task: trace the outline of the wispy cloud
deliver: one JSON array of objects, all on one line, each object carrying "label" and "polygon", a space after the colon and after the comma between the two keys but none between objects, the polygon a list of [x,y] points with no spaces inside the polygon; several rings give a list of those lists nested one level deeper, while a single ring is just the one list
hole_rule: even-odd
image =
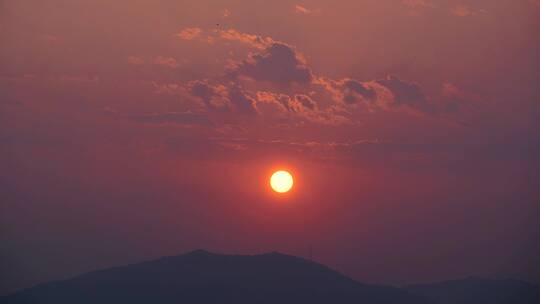
[{"label": "wispy cloud", "polygon": [[311,12],[312,11],[307,8],[301,5],[298,5],[298,4],[294,6],[295,11],[296,13],[305,14],[310,14]]},{"label": "wispy cloud", "polygon": [[204,115],[190,112],[167,112],[163,113],[156,113],[128,116],[133,120],[137,122],[151,124],[171,124],[192,125],[211,126],[212,124],[210,120]]},{"label": "wispy cloud", "polygon": [[218,38],[231,41],[235,41],[246,44],[254,48],[263,49],[269,46],[275,42],[272,38],[268,37],[264,37],[259,35],[244,33],[234,29],[229,29],[227,30],[220,30],[217,32]]},{"label": "wispy cloud", "polygon": [[402,3],[407,6],[413,8],[423,8],[434,7],[434,4],[429,0],[402,0]]},{"label": "wispy cloud", "polygon": [[157,56],[158,57],[154,58],[154,64],[165,67],[172,68],[176,68],[180,65],[179,64],[176,59],[171,57]]},{"label": "wispy cloud", "polygon": [[203,31],[201,28],[195,27],[191,27],[193,28],[186,28],[181,31],[177,34],[175,35],[182,39],[187,40],[192,40],[198,38]]},{"label": "wispy cloud", "polygon": [[127,58],[127,62],[132,65],[141,65],[145,63],[144,59],[142,57],[134,56],[128,56]]},{"label": "wispy cloud", "polygon": [[482,10],[475,10],[471,8],[472,7],[466,5],[460,4],[451,9],[451,14],[460,17],[465,17],[477,15],[478,13],[485,12]]}]

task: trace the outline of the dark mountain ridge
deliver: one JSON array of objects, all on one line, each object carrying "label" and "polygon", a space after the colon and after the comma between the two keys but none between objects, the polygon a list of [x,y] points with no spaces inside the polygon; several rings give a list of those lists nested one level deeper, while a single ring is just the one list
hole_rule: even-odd
[{"label": "dark mountain ridge", "polygon": [[437,283],[410,285],[403,288],[414,294],[422,295],[437,304],[476,304],[480,303],[499,304],[529,304],[540,303],[540,287],[530,283],[518,280],[508,279],[490,279],[469,277],[469,278],[457,280],[451,280]]},{"label": "dark mountain ridge", "polygon": [[87,304],[92,303],[202,303],[233,303],[237,304],[252,303],[329,303],[333,304],[348,303],[396,304],[525,304],[540,303],[540,288],[535,285],[515,280],[466,279],[427,284],[410,285],[400,288],[389,286],[363,284],[353,280],[321,264],[301,258],[277,253],[271,253],[256,255],[228,255],[216,254],[201,250],[197,250],[183,255],[166,257],[151,261],[92,272],[66,280],[42,284],[16,293],[10,296],[0,298],[0,302],[8,304],[75,303]]},{"label": "dark mountain ridge", "polygon": [[340,303],[415,304],[430,303],[421,297],[395,287],[361,284],[322,265],[302,258],[276,253],[256,255],[221,255],[199,250],[184,255],[162,258],[158,260],[93,272],[67,280],[42,284],[4,298],[2,303],[239,303]]}]

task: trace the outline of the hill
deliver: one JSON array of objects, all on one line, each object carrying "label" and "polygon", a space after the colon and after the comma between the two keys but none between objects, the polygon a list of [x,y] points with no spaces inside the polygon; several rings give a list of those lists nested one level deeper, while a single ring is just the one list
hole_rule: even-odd
[{"label": "hill", "polygon": [[406,286],[404,289],[416,294],[421,295],[431,300],[436,304],[476,304],[480,303],[499,304],[529,304],[540,303],[540,287],[529,283],[517,280],[500,280],[473,278],[466,278],[468,279],[454,280],[431,284],[416,285]]},{"label": "hill", "polygon": [[5,304],[38,303],[167,303],[237,303],[335,303],[414,304],[431,303],[421,297],[395,287],[361,284],[322,265],[302,258],[276,253],[256,255],[221,255],[199,250],[179,256],[167,257],[152,261],[88,273],[71,279],[43,284],[17,293],[2,299]]}]

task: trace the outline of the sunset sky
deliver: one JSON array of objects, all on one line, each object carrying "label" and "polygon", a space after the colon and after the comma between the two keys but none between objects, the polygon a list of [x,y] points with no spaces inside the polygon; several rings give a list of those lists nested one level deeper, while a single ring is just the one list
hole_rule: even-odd
[{"label": "sunset sky", "polygon": [[[540,280],[540,265],[534,261],[540,254],[540,88],[540,0],[316,0],[306,1],[68,0],[6,0],[0,4],[0,294],[97,269],[131,263],[201,248],[217,252],[250,254],[273,251],[308,257],[311,245],[314,259],[358,280],[371,283],[399,284],[478,276]],[[295,177],[294,189],[285,195],[273,194],[267,182],[273,170],[288,169]]]}]

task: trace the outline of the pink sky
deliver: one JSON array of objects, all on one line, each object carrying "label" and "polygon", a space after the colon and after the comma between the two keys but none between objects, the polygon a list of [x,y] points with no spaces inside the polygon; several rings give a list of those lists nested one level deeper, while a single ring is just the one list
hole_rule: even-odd
[{"label": "pink sky", "polygon": [[[539,115],[540,3],[530,0],[247,1],[95,0],[7,1],[0,3],[0,242],[1,293],[99,268],[173,254],[197,248],[233,253],[277,251],[306,256],[309,244],[314,247],[315,259],[362,281],[396,284],[475,276],[513,277],[539,281],[540,268],[531,261],[540,254],[538,227]],[[266,179],[273,168],[290,167],[298,180],[294,195],[283,201],[269,194]]]}]

